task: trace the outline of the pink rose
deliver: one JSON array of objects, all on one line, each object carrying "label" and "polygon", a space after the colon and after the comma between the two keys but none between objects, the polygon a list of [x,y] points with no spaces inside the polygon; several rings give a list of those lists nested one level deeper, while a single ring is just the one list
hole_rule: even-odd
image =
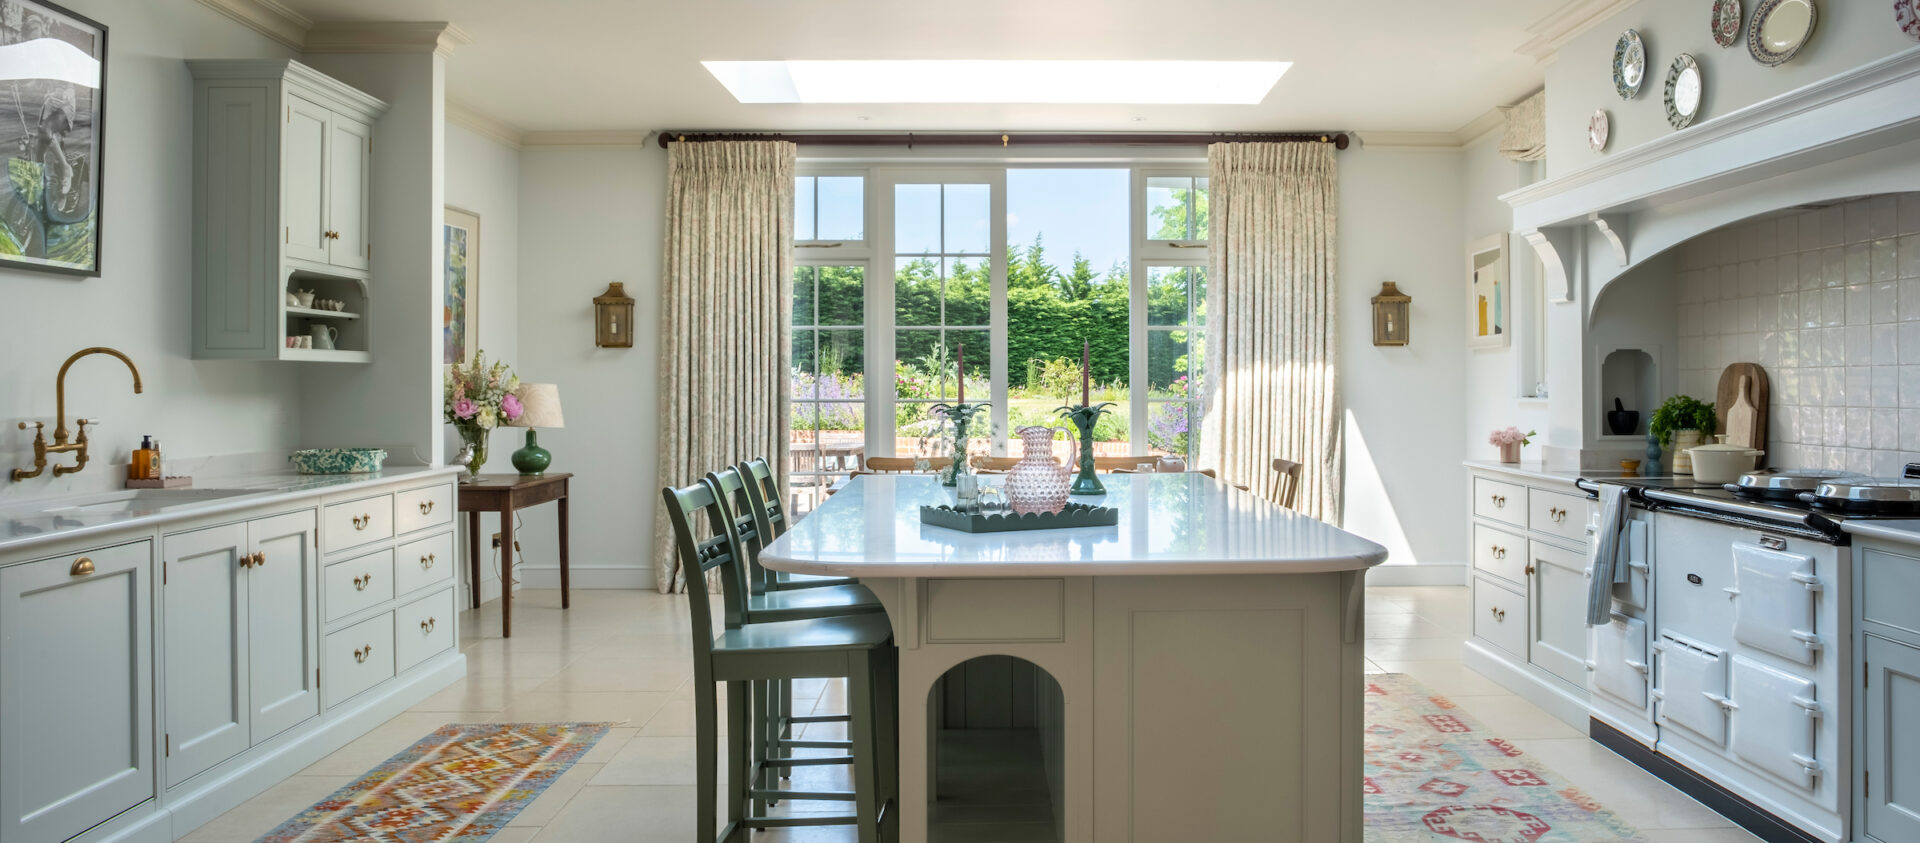
[{"label": "pink rose", "polygon": [[509,393],[501,400],[501,409],[503,414],[508,421],[517,420],[524,411],[524,407],[516,395]]},{"label": "pink rose", "polygon": [[457,400],[454,406],[454,413],[457,418],[464,419],[472,419],[476,414],[478,409],[475,403],[471,399],[462,398]]}]

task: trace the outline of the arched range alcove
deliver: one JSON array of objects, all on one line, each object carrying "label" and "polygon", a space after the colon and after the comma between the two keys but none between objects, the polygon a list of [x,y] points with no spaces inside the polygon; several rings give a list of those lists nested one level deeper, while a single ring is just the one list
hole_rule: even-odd
[{"label": "arched range alcove", "polygon": [[1065,699],[1060,683],[1045,669],[1024,659],[1000,654],[971,658],[951,668],[932,685],[927,698],[930,732],[928,840],[932,843],[982,840],[1059,841],[1063,835],[1065,768]]}]

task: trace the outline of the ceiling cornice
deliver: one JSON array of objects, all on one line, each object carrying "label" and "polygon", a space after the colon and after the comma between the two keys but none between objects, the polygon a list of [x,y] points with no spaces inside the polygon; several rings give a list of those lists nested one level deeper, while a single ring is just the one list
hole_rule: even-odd
[{"label": "ceiling cornice", "polygon": [[656,134],[651,131],[606,130],[602,131],[586,130],[582,131],[533,131],[524,133],[521,137],[521,145],[525,148],[574,148],[611,149],[644,147]]},{"label": "ceiling cornice", "polygon": [[1529,39],[1516,48],[1516,52],[1532,57],[1540,62],[1549,61],[1560,48],[1575,37],[1630,6],[1639,0],[1569,0],[1563,6],[1527,28]]},{"label": "ceiling cornice", "polygon": [[450,99],[445,102],[445,118],[446,122],[466,129],[517,151],[524,145],[525,132],[517,127],[476,111]]},{"label": "ceiling cornice", "polygon": [[1362,149],[1426,149],[1440,151],[1457,150],[1470,144],[1486,134],[1501,127],[1505,123],[1500,108],[1492,108],[1461,127],[1451,132],[1398,132],[1356,131]]},{"label": "ceiling cornice", "polygon": [[296,49],[304,48],[307,31],[314,25],[312,20],[274,0],[199,0],[201,3],[283,45]]},{"label": "ceiling cornice", "polygon": [[311,53],[357,54],[432,53],[444,56],[450,55],[455,48],[472,43],[471,37],[456,25],[443,21],[399,22],[323,21],[314,24],[307,32],[304,51]]}]

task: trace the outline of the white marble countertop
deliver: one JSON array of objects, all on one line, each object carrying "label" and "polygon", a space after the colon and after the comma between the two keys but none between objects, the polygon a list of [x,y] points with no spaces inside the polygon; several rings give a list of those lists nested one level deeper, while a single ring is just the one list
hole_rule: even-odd
[{"label": "white marble countertop", "polygon": [[[955,494],[929,475],[870,475],[858,477],[767,547],[760,558],[769,569],[791,572],[863,577],[1141,576],[1145,575],[1298,574],[1359,570],[1379,564],[1388,556],[1385,547],[1334,527],[1276,506],[1198,473],[1102,475],[1108,494],[1102,497],[1076,496],[1074,502],[1119,508],[1118,526],[972,534],[920,523],[919,506],[953,503]],[[1003,477],[982,477],[983,484],[998,485]]]},{"label": "white marble countertop", "polygon": [[1896,542],[1907,544],[1920,545],[1920,520],[1842,520],[1840,525],[1842,530],[1849,534],[1863,538]]},{"label": "white marble countertop", "polygon": [[393,467],[367,474],[305,475],[287,471],[216,477],[197,477],[192,489],[174,490],[116,506],[114,500],[137,490],[14,501],[0,507],[0,553],[7,553],[41,544],[210,515],[222,512],[342,492],[361,487],[454,474],[457,467]]}]

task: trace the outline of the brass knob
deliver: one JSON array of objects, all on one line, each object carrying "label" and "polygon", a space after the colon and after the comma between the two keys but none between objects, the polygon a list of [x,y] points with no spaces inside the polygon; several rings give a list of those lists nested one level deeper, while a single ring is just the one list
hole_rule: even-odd
[{"label": "brass knob", "polygon": [[434,501],[430,500],[427,500],[420,503],[419,507],[421,514],[425,515],[430,513],[434,507]]},{"label": "brass knob", "polygon": [[253,564],[253,558],[251,554],[243,554],[238,557],[237,562],[238,566],[244,568],[250,568]]},{"label": "brass knob", "polygon": [[88,557],[83,556],[76,559],[70,569],[70,576],[86,576],[95,573],[96,568],[94,562]]},{"label": "brass knob", "polygon": [[353,583],[357,591],[364,591],[371,582],[373,577],[373,573],[369,572],[363,576],[354,578]]},{"label": "brass knob", "polygon": [[1527,565],[1525,569],[1525,574],[1529,576],[1533,575],[1535,572],[1535,567],[1531,565]]},{"label": "brass knob", "polygon": [[420,625],[423,634],[430,634],[436,626],[437,622],[435,618],[431,617],[421,622]]},{"label": "brass knob", "polygon": [[352,652],[357,663],[364,663],[371,654],[373,650],[372,646],[369,644]]},{"label": "brass knob", "polygon": [[253,561],[254,567],[259,567],[264,566],[266,558],[264,551],[253,553]]}]

